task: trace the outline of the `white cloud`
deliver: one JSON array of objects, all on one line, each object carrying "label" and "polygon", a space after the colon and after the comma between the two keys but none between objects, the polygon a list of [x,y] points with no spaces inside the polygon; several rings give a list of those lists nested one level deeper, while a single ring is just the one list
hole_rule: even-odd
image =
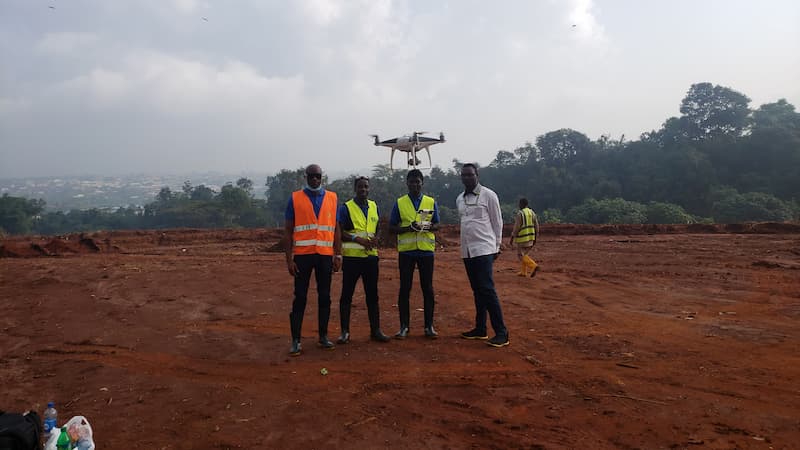
[{"label": "white cloud", "polygon": [[11,116],[15,114],[18,114],[31,108],[31,103],[29,99],[17,98],[0,98],[0,116],[6,115]]},{"label": "white cloud", "polygon": [[187,14],[192,13],[198,9],[199,2],[195,0],[172,0],[172,4],[176,10]]},{"label": "white cloud", "polygon": [[98,41],[98,37],[94,33],[80,32],[52,32],[44,35],[36,45],[36,50],[45,53],[54,54],[67,55],[82,51],[87,47],[94,44]]},{"label": "white cloud", "polygon": [[607,43],[608,39],[606,35],[604,26],[598,22],[597,18],[593,12],[594,4],[593,0],[573,0],[566,21],[572,29],[574,37],[581,42],[590,44],[596,46],[603,46]]},{"label": "white cloud", "polygon": [[328,25],[336,20],[341,16],[342,10],[342,5],[340,0],[302,0],[302,9],[313,22],[318,25]]},{"label": "white cloud", "polygon": [[303,103],[304,80],[301,76],[283,78],[262,76],[253,67],[239,61],[231,61],[219,66],[196,60],[187,59],[152,51],[136,51],[124,57],[117,68],[99,67],[93,69],[88,73],[59,84],[54,89],[59,95],[83,98],[92,106],[98,108],[123,108],[128,105],[147,108],[159,113],[178,116],[199,114],[212,116],[226,112],[241,110],[255,113],[276,105],[283,105],[283,111],[299,108]]}]

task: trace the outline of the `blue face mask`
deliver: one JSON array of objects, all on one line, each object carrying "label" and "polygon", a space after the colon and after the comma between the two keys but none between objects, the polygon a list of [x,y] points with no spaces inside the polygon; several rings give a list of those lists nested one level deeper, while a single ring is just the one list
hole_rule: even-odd
[{"label": "blue face mask", "polygon": [[322,185],[320,183],[320,186],[316,188],[312,188],[307,183],[303,188],[313,192],[318,192],[322,189]]}]

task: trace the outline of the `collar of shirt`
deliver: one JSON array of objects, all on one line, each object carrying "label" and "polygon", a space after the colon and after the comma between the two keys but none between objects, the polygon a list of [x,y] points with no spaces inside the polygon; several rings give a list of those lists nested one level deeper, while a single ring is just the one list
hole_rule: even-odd
[{"label": "collar of shirt", "polygon": [[479,182],[473,189],[474,190],[467,191],[466,189],[464,192],[464,196],[468,195],[466,194],[471,194],[477,196],[480,194],[480,190],[481,186]]}]

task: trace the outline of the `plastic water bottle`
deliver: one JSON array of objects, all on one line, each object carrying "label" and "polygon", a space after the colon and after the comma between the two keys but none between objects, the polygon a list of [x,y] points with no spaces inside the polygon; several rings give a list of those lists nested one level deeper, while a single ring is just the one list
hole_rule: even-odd
[{"label": "plastic water bottle", "polygon": [[52,429],[57,429],[57,412],[54,406],[54,402],[49,402],[46,409],[43,414],[44,420],[43,426],[44,432],[45,437],[49,438]]}]

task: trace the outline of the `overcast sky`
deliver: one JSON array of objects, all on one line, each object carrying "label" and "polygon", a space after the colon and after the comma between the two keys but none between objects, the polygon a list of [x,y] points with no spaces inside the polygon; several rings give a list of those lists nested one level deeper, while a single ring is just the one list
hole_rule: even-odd
[{"label": "overcast sky", "polygon": [[707,81],[733,88],[751,97],[753,107],[783,98],[800,108],[800,3],[796,0],[643,1],[555,0],[484,1],[298,0],[289,1],[231,0],[0,0],[0,177],[102,174],[273,171],[319,163],[326,171],[355,171],[388,162],[388,152],[373,146],[369,133],[391,138],[417,130],[444,131],[448,142],[432,148],[434,164],[450,168],[452,158],[488,164],[499,150],[512,150],[544,133],[561,128],[573,128],[596,140],[602,133],[636,139],[643,132],[659,128],[666,118],[678,114],[679,103],[692,83]]}]

